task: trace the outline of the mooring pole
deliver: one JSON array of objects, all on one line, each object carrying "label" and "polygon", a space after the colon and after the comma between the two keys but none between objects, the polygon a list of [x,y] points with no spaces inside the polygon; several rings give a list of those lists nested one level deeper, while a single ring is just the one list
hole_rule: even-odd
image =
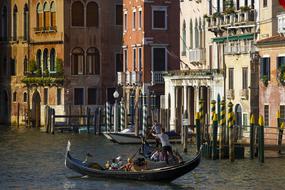
[{"label": "mooring pole", "polygon": [[228,108],[228,120],[229,136],[229,158],[232,163],[235,159],[234,151],[234,147],[233,128],[234,122],[233,118],[234,116],[232,110],[233,104],[230,102],[229,101]]},{"label": "mooring pole", "polygon": [[225,134],[226,124],[226,112],[225,101],[223,100],[220,102],[221,106],[221,110],[220,115],[221,113],[220,119],[219,136],[219,159],[222,159],[224,156],[224,150],[225,136],[226,132]]},{"label": "mooring pole", "polygon": [[186,154],[187,150],[187,146],[188,132],[188,127],[190,124],[188,117],[188,114],[186,109],[183,116],[183,150]]},{"label": "mooring pole", "polygon": [[205,125],[204,127],[205,123],[205,119],[204,108],[204,100],[200,99],[199,104],[199,114],[200,122],[202,137],[202,141],[206,140],[205,139],[205,134],[206,136],[204,129],[205,131]]},{"label": "mooring pole", "polygon": [[196,124],[196,138],[197,152],[200,150],[201,144],[201,128],[200,119],[200,115],[198,111],[195,116]]},{"label": "mooring pole", "polygon": [[213,119],[212,123],[213,129],[213,136],[212,151],[212,159],[214,160],[218,158],[217,145],[217,140],[218,124],[218,118],[216,113],[214,112],[212,116],[212,121]]},{"label": "mooring pole", "polygon": [[255,133],[254,135],[255,131],[255,125],[254,127],[255,121],[254,116],[252,113],[250,120],[250,159],[254,159],[254,153],[255,137]]},{"label": "mooring pole", "polygon": [[258,153],[259,157],[259,162],[264,163],[264,121],[263,116],[259,116],[259,155]]}]

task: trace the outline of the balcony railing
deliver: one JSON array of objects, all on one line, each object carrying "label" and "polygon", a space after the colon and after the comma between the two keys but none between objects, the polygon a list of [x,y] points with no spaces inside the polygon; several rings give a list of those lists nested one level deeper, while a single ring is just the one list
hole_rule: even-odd
[{"label": "balcony railing", "polygon": [[224,53],[227,54],[238,54],[245,53],[249,53],[255,48],[251,45],[245,45],[243,46],[236,45],[232,46],[225,46],[224,49]]},{"label": "balcony railing", "polygon": [[189,52],[189,56],[190,62],[200,62],[200,63],[204,61],[205,59],[205,49],[198,48],[196,49],[191,49]]},{"label": "balcony railing", "polygon": [[41,33],[52,32],[56,32],[57,31],[57,27],[55,26],[49,26],[45,27],[35,27],[34,30],[36,33]]},{"label": "balcony railing", "polygon": [[213,29],[219,27],[224,27],[232,25],[235,25],[246,24],[255,20],[255,10],[253,9],[246,11],[241,11],[239,10],[232,14],[228,14],[222,13],[219,15],[211,15],[208,19],[208,25],[209,29]]},{"label": "balcony railing", "polygon": [[119,85],[125,85],[126,83],[126,73],[124,72],[117,72],[117,80]]},{"label": "balcony railing", "polygon": [[241,92],[240,93],[241,99],[246,99],[247,101],[249,94],[249,90],[247,89],[243,89],[239,91]]},{"label": "balcony railing", "polygon": [[142,81],[142,72],[140,71],[132,71],[131,76],[132,80],[131,78],[131,82],[133,85],[137,85],[141,83]]},{"label": "balcony railing", "polygon": [[233,100],[234,98],[234,90],[232,89],[228,89],[227,92],[226,97],[227,95],[227,99]]},{"label": "balcony railing", "polygon": [[152,85],[157,84],[162,84],[164,83],[164,79],[163,76],[165,73],[165,71],[153,71],[151,72],[152,76],[152,80],[151,81]]}]

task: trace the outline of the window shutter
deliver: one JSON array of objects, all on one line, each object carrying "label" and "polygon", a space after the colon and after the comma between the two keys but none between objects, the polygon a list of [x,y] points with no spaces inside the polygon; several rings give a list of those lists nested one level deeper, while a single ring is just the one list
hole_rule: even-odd
[{"label": "window shutter", "polygon": [[266,73],[268,77],[268,81],[270,81],[270,58],[267,58],[267,62],[266,67],[267,73]]}]

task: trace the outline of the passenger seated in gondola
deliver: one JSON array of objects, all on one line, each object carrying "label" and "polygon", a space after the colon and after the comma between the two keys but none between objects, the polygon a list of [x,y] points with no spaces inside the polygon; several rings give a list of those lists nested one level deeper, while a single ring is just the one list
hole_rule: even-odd
[{"label": "passenger seated in gondola", "polygon": [[131,171],[132,167],[133,167],[133,163],[132,159],[128,158],[127,162],[128,161],[125,165],[124,164],[121,168],[120,166],[120,170]]},{"label": "passenger seated in gondola", "polygon": [[133,165],[131,169],[133,171],[137,171],[146,170],[147,168],[147,163],[145,159],[143,158],[137,158],[133,163]]},{"label": "passenger seated in gondola", "polygon": [[164,157],[163,152],[161,150],[157,150],[151,155],[150,159],[153,161],[164,161],[165,160]]},{"label": "passenger seated in gondola", "polygon": [[120,167],[119,166],[115,158],[111,160],[113,161],[112,162],[109,168],[109,170],[116,170]]}]

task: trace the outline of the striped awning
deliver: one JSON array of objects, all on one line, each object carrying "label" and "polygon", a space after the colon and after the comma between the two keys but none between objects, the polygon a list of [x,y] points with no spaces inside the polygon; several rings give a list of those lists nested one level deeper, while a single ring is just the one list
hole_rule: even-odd
[{"label": "striped awning", "polygon": [[225,41],[230,41],[245,40],[249,40],[254,39],[254,34],[250,33],[252,34],[245,34],[233,36],[222,37],[212,38],[213,42],[219,43],[223,43]]}]

